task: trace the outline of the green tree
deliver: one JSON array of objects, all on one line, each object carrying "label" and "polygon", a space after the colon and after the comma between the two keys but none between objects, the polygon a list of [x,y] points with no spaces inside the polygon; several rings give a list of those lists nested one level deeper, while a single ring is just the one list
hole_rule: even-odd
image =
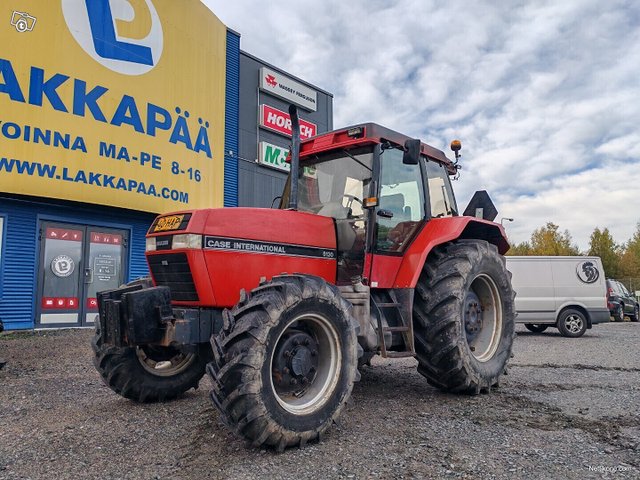
[{"label": "green tree", "polygon": [[633,279],[640,280],[640,222],[636,226],[636,230],[629,241],[625,244],[624,248],[620,254],[619,272],[617,274],[619,278],[622,277],[629,279]]},{"label": "green tree", "polygon": [[532,255],[531,250],[531,246],[527,241],[517,244],[511,246],[506,255],[513,256],[523,256]]},{"label": "green tree", "polygon": [[601,258],[606,275],[614,278],[618,277],[620,273],[620,265],[621,249],[614,241],[607,227],[600,231],[596,226],[590,237],[589,250],[588,255],[598,256]]},{"label": "green tree", "polygon": [[530,255],[548,255],[552,256],[575,255],[579,255],[579,250],[577,246],[572,243],[572,238],[567,229],[563,232],[559,232],[559,226],[549,221],[545,226],[541,227],[533,232],[531,238],[531,251]]}]

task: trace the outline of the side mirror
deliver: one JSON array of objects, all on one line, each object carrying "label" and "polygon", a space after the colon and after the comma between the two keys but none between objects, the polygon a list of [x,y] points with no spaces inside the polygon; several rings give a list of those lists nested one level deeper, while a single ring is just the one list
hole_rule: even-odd
[{"label": "side mirror", "polygon": [[419,163],[420,154],[421,148],[421,141],[418,139],[410,139],[405,141],[404,148],[403,160],[403,164],[410,165],[415,165]]}]

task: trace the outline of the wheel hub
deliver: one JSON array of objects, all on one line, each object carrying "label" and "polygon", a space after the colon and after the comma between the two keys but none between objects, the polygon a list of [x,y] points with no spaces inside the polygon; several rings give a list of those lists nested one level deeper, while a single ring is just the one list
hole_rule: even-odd
[{"label": "wheel hub", "polygon": [[470,342],[474,340],[482,329],[483,321],[483,310],[478,296],[474,292],[469,291],[465,299],[464,316],[464,322],[467,339]]},{"label": "wheel hub", "polygon": [[582,320],[577,315],[573,315],[569,317],[568,316],[566,323],[567,328],[570,332],[574,333],[578,333],[581,330],[582,326]]},{"label": "wheel hub", "polygon": [[307,385],[313,384],[318,367],[318,345],[315,339],[306,332],[298,330],[292,330],[280,339],[273,361],[273,378],[276,391],[282,395],[293,394],[297,396],[303,394]]}]

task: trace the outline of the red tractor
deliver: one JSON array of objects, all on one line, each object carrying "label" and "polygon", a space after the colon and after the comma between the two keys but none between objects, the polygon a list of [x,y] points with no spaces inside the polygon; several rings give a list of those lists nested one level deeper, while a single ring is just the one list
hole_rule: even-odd
[{"label": "red tractor", "polygon": [[[342,411],[360,374],[358,368],[374,357],[416,357],[419,372],[438,389],[466,394],[485,392],[497,385],[510,357],[514,333],[514,294],[502,254],[509,248],[501,225],[492,222],[496,211],[485,192],[475,196],[465,215],[459,213],[450,182],[458,167],[442,151],[372,123],[341,129],[299,142],[296,110],[291,108],[294,134],[290,174],[278,209],[233,208],[184,211],[159,216],[148,230],[146,255],[152,278],[99,294],[99,319],[93,344],[97,369],[108,386],[124,397],[142,402],[171,399],[198,385],[206,369],[213,382],[211,397],[225,423],[256,446],[271,446],[279,450],[317,440]],[[459,141],[451,144],[458,158]]]}]

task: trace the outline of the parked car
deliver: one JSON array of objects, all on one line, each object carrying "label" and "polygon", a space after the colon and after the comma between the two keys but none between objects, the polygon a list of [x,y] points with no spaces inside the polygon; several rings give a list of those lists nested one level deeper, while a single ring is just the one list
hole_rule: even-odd
[{"label": "parked car", "polygon": [[570,256],[506,256],[507,268],[512,274],[512,285],[516,293],[517,323],[523,323],[528,330],[538,333],[545,331],[549,327],[556,327],[563,336],[576,338],[581,336],[596,323],[609,322],[610,318],[607,303],[604,269],[600,257]]},{"label": "parked car", "polygon": [[624,316],[629,316],[631,321],[636,322],[639,320],[640,312],[640,308],[637,300],[627,289],[622,283],[614,279],[606,279],[607,295],[607,301],[609,310],[611,315],[615,321],[619,322],[624,320]]}]

